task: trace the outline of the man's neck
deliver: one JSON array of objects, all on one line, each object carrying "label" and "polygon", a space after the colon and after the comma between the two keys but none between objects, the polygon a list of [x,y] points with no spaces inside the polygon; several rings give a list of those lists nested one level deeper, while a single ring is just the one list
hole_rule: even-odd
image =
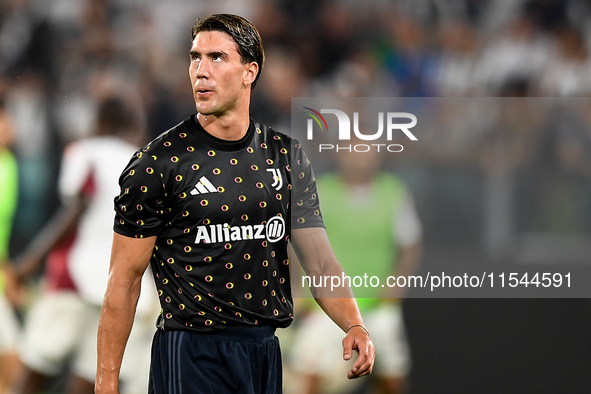
[{"label": "man's neck", "polygon": [[223,140],[232,141],[237,141],[241,139],[246,135],[250,122],[248,113],[244,113],[240,115],[226,115],[219,117],[212,115],[208,115],[198,114],[197,118],[202,127],[206,130],[206,132],[215,137]]}]

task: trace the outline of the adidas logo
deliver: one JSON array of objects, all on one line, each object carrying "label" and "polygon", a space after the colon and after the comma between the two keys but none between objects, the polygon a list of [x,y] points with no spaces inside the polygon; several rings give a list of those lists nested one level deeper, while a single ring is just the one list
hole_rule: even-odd
[{"label": "adidas logo", "polygon": [[218,192],[217,188],[204,176],[202,176],[197,184],[195,184],[195,188],[189,193],[192,195],[196,195],[203,194],[214,193]]}]

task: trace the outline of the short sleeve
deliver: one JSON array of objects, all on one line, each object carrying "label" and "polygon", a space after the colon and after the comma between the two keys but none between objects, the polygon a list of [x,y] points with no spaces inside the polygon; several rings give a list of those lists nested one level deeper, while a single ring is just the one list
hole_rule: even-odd
[{"label": "short sleeve", "polygon": [[297,140],[292,139],[292,182],[294,187],[292,191],[292,200],[294,203],[292,207],[292,228],[325,227],[324,223],[320,210],[315,176],[311,164],[304,151],[301,145]]},{"label": "short sleeve", "polygon": [[155,158],[138,150],[119,178],[120,195],[115,198],[115,208],[116,214],[114,226],[114,231],[125,236],[139,238],[147,237],[159,234],[164,228],[165,199],[166,195],[165,186],[162,179],[162,174],[156,165]]},{"label": "short sleeve", "polygon": [[84,190],[92,176],[90,162],[85,155],[85,151],[82,142],[74,142],[67,146],[62,157],[58,186],[60,197],[64,200],[79,196]]},{"label": "short sleeve", "polygon": [[394,223],[394,231],[396,238],[401,246],[405,247],[410,246],[421,241],[422,237],[422,226],[416,210],[414,200],[410,192],[406,191],[401,205],[399,209],[395,214]]}]

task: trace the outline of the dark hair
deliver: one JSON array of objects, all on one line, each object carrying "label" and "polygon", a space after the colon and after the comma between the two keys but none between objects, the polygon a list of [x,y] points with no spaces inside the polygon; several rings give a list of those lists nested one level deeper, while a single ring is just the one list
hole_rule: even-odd
[{"label": "dark hair", "polygon": [[97,122],[97,135],[121,135],[129,132],[136,126],[136,122],[132,113],[126,104],[122,99],[115,97],[109,97],[100,102],[98,107]]},{"label": "dark hair", "polygon": [[192,28],[192,39],[194,40],[198,33],[202,31],[219,31],[230,35],[235,42],[243,64],[254,62],[258,63],[259,69],[257,75],[250,88],[254,89],[262,70],[264,63],[264,50],[262,40],[258,31],[254,25],[249,21],[241,16],[230,14],[215,14],[205,18],[200,18],[196,20],[195,24]]}]

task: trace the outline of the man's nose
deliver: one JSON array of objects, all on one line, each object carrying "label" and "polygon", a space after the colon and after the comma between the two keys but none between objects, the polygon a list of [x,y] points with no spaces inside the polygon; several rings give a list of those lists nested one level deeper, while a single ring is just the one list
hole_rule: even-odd
[{"label": "man's nose", "polygon": [[210,76],[211,66],[210,62],[206,58],[202,58],[204,59],[199,60],[198,64],[196,68],[195,73],[197,78],[207,78]]}]

